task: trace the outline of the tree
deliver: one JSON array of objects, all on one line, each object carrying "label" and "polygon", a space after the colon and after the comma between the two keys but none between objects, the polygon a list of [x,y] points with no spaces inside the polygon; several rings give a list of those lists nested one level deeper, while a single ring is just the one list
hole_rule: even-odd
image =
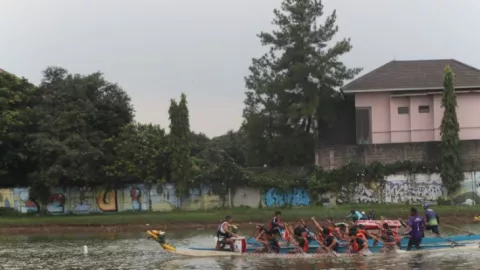
[{"label": "tree", "polygon": [[457,103],[454,85],[454,74],[448,65],[444,72],[444,89],[442,93],[442,107],[444,108],[444,112],[440,128],[441,136],[441,141],[440,145],[441,149],[441,167],[440,174],[444,185],[450,195],[456,191],[457,191],[460,186],[461,182],[464,178],[459,152],[460,141],[459,134],[459,125],[456,112]]},{"label": "tree", "polygon": [[32,108],[36,106],[38,102],[38,92],[36,87],[25,79],[16,77],[15,75],[0,70],[0,176],[2,187],[17,186],[21,185],[24,186],[28,185],[28,175],[36,169],[36,165],[32,157],[33,156],[30,145],[32,141],[27,137],[30,133],[35,132],[37,127]]},{"label": "tree", "polygon": [[241,130],[237,131],[229,130],[226,134],[213,138],[209,143],[208,148],[213,148],[222,149],[227,154],[231,157],[232,161],[240,166],[244,167],[247,166],[246,157],[245,136],[244,132]]},{"label": "tree", "polygon": [[171,180],[175,183],[177,195],[181,197],[187,195],[192,182],[191,176],[192,166],[189,137],[190,132],[189,119],[189,113],[185,94],[182,93],[179,104],[173,98],[169,109],[170,127],[169,140],[171,175]]},{"label": "tree", "polygon": [[[106,141],[107,149],[116,156],[111,164],[106,165],[104,169],[107,177],[112,178],[111,182],[115,182],[119,184],[126,183],[144,183],[147,189],[150,190],[154,184],[159,184],[164,183],[169,173],[168,162],[168,142],[166,138],[165,131],[157,125],[135,123],[124,126],[118,136],[113,137]],[[151,200],[149,206],[151,212]]]},{"label": "tree", "polygon": [[164,130],[157,125],[135,123],[124,126],[118,136],[109,139],[107,142],[112,149],[111,151],[116,157],[113,163],[105,166],[105,170],[108,176],[116,179],[121,183],[144,183],[149,185],[162,182],[164,181],[168,172],[166,151],[168,144]]},{"label": "tree", "polygon": [[37,186],[53,187],[63,185],[67,186],[104,185],[115,185],[115,183],[109,182],[103,169],[105,165],[111,163],[115,156],[105,148],[105,141],[110,138],[119,134],[123,126],[131,122],[133,117],[133,110],[130,104],[130,98],[120,87],[105,80],[101,73],[94,73],[86,76],[69,74],[66,69],[51,67],[45,70],[43,80],[39,88],[41,99],[39,105],[35,107],[35,115],[39,118],[38,132],[31,135],[33,148],[38,165],[37,170],[30,176],[37,181],[42,181]]},{"label": "tree", "polygon": [[229,154],[224,150],[213,145],[209,147],[207,147],[195,161],[194,174],[195,182],[203,185],[207,185],[211,188],[212,192],[219,195],[223,201],[223,206],[226,206],[228,192],[236,187],[245,186],[251,178],[251,174],[246,171],[243,167],[239,166]]},{"label": "tree", "polygon": [[302,165],[313,162],[315,141],[324,128],[334,121],[334,110],[332,101],[339,98],[338,90],[346,80],[351,79],[362,70],[358,68],[348,69],[338,58],[352,49],[349,39],[344,39],[329,46],[338,29],[336,25],[336,11],[327,17],[323,24],[316,23],[323,14],[323,4],[317,0],[283,0],[280,10],[275,9],[273,23],[278,29],[269,33],[263,32],[259,34],[262,45],[269,47],[269,52],[259,58],[253,59],[250,68],[250,75],[246,77],[247,95],[245,102],[244,118],[245,118],[244,128],[247,135],[250,155],[249,162],[259,166],[263,163],[273,165]]}]

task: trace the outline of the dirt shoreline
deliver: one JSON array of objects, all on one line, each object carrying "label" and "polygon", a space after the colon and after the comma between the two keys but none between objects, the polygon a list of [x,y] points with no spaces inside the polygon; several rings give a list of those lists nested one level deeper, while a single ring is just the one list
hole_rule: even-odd
[{"label": "dirt shoreline", "polygon": [[[124,233],[143,232],[148,229],[158,229],[170,231],[191,229],[195,230],[214,229],[218,224],[211,223],[207,224],[203,223],[173,223],[171,224],[90,224],[48,224],[18,225],[0,225],[0,235],[23,234],[33,234],[56,233],[60,234],[71,233]],[[448,218],[443,218],[440,225],[445,224],[458,227],[463,227],[466,225],[479,224],[479,222],[475,222],[471,217],[450,217]],[[245,229],[252,229],[256,224],[260,224],[263,222],[255,222],[240,222],[236,224]]]}]

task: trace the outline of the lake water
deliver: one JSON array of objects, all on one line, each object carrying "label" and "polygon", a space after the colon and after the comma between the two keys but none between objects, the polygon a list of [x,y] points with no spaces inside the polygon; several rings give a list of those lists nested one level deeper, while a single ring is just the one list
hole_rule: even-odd
[{"label": "lake water", "polygon": [[[151,240],[147,240],[143,233],[135,234],[97,234],[65,236],[58,235],[24,236],[0,236],[1,245],[0,254],[0,269],[16,270],[40,269],[85,270],[103,269],[107,270],[122,269],[146,269],[177,270],[181,269],[236,270],[278,270],[295,269],[302,270],[325,269],[384,269],[393,270],[416,269],[459,269],[480,269],[480,250],[457,251],[453,249],[441,252],[426,254],[412,254],[371,258],[354,258],[280,259],[247,257],[225,258],[196,258],[190,259],[174,256],[163,252],[157,243]],[[209,232],[192,230],[188,232],[174,232],[169,234],[168,241],[177,246],[184,246],[191,245],[208,247],[213,245],[213,237]],[[84,256],[83,249],[84,244],[88,246],[88,254]]]}]

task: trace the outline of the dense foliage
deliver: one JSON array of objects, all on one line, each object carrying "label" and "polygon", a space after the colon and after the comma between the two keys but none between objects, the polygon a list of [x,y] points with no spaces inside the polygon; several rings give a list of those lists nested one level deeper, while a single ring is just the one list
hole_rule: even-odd
[{"label": "dense foliage", "polygon": [[441,167],[441,175],[442,181],[450,194],[454,193],[459,189],[461,181],[464,180],[464,176],[459,153],[460,142],[459,133],[459,125],[456,112],[457,103],[454,85],[454,75],[452,70],[447,66],[444,73],[444,89],[442,93],[442,107],[444,108],[444,112],[440,128],[441,132],[441,156],[442,160]]}]

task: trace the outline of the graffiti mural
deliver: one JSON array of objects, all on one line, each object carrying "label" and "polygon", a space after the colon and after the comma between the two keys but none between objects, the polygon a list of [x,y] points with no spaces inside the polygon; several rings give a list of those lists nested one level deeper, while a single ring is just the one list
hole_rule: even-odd
[{"label": "graffiti mural", "polygon": [[56,194],[51,195],[48,199],[46,207],[48,212],[52,214],[57,214],[64,213],[65,211],[65,204],[66,200],[64,195],[60,193],[56,193]]},{"label": "graffiti mural", "polygon": [[98,208],[103,212],[115,212],[118,210],[117,201],[117,191],[114,189],[110,190],[101,191],[98,195],[97,200],[97,202]]},{"label": "graffiti mural", "polygon": [[132,209],[135,211],[140,211],[142,208],[140,197],[141,197],[141,191],[139,188],[135,187],[134,187],[130,189],[130,195],[132,202]]},{"label": "graffiti mural", "polygon": [[73,212],[76,213],[87,213],[91,212],[91,205],[86,200],[82,200],[82,201],[74,203],[74,207]]},{"label": "graffiti mural", "polygon": [[13,208],[14,201],[14,197],[12,189],[0,189],[0,206],[7,208]]},{"label": "graffiti mural", "polygon": [[[373,184],[367,187],[367,186],[360,184],[351,194],[353,203],[411,203],[413,204],[422,203],[426,201],[435,201],[442,196],[443,189],[440,177],[434,174],[432,175],[414,175],[410,176],[402,175],[394,175],[388,176],[382,189]],[[337,198],[337,203],[342,203],[348,201],[349,191],[344,187]]]},{"label": "graffiti mural", "polygon": [[473,172],[471,173],[465,173],[464,180],[461,185],[459,189],[452,197],[455,204],[468,205],[475,205],[480,203],[480,172]]},{"label": "graffiti mural", "polygon": [[264,197],[264,200],[266,207],[275,207],[275,206],[279,207],[287,205],[296,206],[308,206],[310,203],[310,197],[308,193],[305,189],[300,189],[296,188],[291,191],[293,192],[286,192],[278,191],[274,188],[270,188],[266,193]]},{"label": "graffiti mural", "polygon": [[19,212],[24,213],[37,213],[39,212],[39,208],[36,202],[32,200],[30,200],[28,188],[15,188],[13,193],[15,199],[14,208],[18,210]]}]

